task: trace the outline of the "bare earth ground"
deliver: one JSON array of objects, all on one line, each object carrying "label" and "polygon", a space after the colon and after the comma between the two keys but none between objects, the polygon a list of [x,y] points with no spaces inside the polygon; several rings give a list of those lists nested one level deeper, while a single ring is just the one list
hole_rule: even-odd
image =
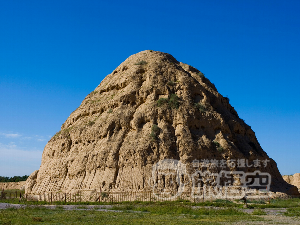
[{"label": "bare earth ground", "polygon": [[296,218],[284,216],[285,215],[262,215],[257,217],[261,217],[265,219],[265,221],[243,221],[232,223],[223,223],[226,224],[241,224],[245,225],[250,224],[270,224],[300,224],[300,220]]},{"label": "bare earth ground", "polygon": [[231,223],[223,223],[226,224],[237,224],[237,225],[241,224],[245,225],[256,224],[262,225],[269,224],[300,224],[300,223],[299,219],[291,217],[284,216],[282,215],[265,215],[261,216],[258,216],[263,218],[267,221],[246,221]]},{"label": "bare earth ground", "polygon": [[[300,219],[296,217],[289,217],[284,215],[284,213],[288,210],[285,208],[270,208],[266,209],[262,209],[262,211],[268,215],[255,215],[262,218],[266,221],[245,221],[226,223],[222,223],[225,224],[244,224],[242,225],[251,224],[300,224]],[[62,205],[61,207],[65,210],[93,210],[97,211],[118,212],[123,212],[123,210],[112,210],[113,206],[111,205]],[[28,206],[20,204],[0,203],[0,210],[3,209],[14,208],[19,209],[17,208],[32,207],[37,207],[35,206]],[[38,207],[44,207],[50,209],[54,209],[58,207],[57,205],[44,205]],[[253,213],[254,209],[239,209],[242,211],[246,213],[251,214]],[[220,207],[200,206],[196,206],[193,208],[208,208],[221,209]],[[148,213],[146,212],[136,211],[128,210],[135,213]]]}]

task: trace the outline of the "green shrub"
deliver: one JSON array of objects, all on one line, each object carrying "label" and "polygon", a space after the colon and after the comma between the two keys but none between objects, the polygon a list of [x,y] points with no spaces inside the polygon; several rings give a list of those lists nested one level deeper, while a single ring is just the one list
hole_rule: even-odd
[{"label": "green shrub", "polygon": [[200,73],[199,71],[198,76],[200,76],[200,78],[204,78],[205,76],[201,71]]},{"label": "green shrub", "polygon": [[54,135],[53,137],[56,137],[60,135],[67,136],[69,136],[70,132],[70,131],[75,127],[71,126],[67,128],[66,128],[62,130],[61,130]]},{"label": "green shrub", "polygon": [[159,107],[166,103],[168,103],[168,99],[164,98],[160,98],[157,102],[157,106]]},{"label": "green shrub", "polygon": [[1,191],[0,194],[0,199],[6,199],[6,195],[7,193],[3,191]]},{"label": "green shrub", "polygon": [[216,141],[213,141],[213,143],[218,151],[221,152],[224,150],[222,146],[220,145],[221,144]]},{"label": "green shrub", "polygon": [[101,192],[101,197],[102,201],[103,199],[108,197],[110,195],[106,192]]},{"label": "green shrub", "polygon": [[32,220],[36,222],[43,222],[42,218],[40,217],[32,217]]},{"label": "green shrub", "polygon": [[92,91],[91,94],[94,95],[98,93],[97,91]]},{"label": "green shrub", "polygon": [[179,106],[179,97],[175,94],[171,94],[170,98],[169,99],[169,103],[168,103],[171,108],[177,108],[178,110]]},{"label": "green shrub", "polygon": [[114,110],[110,109],[109,108],[108,113],[112,113],[113,111]]},{"label": "green shrub", "polygon": [[152,140],[156,140],[157,138],[158,132],[159,134],[159,127],[155,124],[154,123],[151,129],[150,138],[151,136]]},{"label": "green shrub", "polygon": [[135,65],[146,65],[147,63],[147,62],[143,60],[141,61],[140,61],[134,64]]},{"label": "green shrub", "polygon": [[157,102],[157,106],[159,107],[163,105],[164,104],[169,104],[167,105],[171,108],[175,108],[178,109],[179,107],[179,97],[175,94],[171,94],[169,98],[168,99],[164,98],[160,98]]},{"label": "green shrub", "polygon": [[288,208],[287,211],[287,212],[284,213],[284,215],[288,216],[292,216],[296,217],[294,216],[300,217],[300,207],[296,207],[292,208]]},{"label": "green shrub", "polygon": [[167,85],[172,86],[176,85],[175,84],[175,82],[173,81],[169,81],[167,84]]},{"label": "green shrub", "polygon": [[200,103],[195,103],[195,107],[201,112],[205,112],[206,111],[206,107],[202,104]]},{"label": "green shrub", "polygon": [[88,126],[91,126],[95,124],[95,121],[89,121],[88,124]]}]

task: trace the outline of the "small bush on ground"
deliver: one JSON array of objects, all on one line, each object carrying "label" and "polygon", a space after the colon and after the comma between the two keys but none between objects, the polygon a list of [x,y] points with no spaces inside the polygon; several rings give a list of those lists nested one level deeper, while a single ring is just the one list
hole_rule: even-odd
[{"label": "small bush on ground", "polygon": [[168,103],[168,99],[164,98],[160,98],[159,100],[158,98],[157,105],[159,107],[163,105],[163,104]]},{"label": "small bush on ground", "polygon": [[151,132],[150,137],[153,139],[151,140],[156,140],[157,138],[157,136],[159,132],[159,127],[155,124],[154,123],[151,129]]},{"label": "small bush on ground", "polygon": [[146,65],[147,63],[147,62],[143,60],[141,61],[140,61],[134,64],[135,65]]},{"label": "small bush on ground", "polygon": [[169,105],[171,108],[175,108],[178,109],[179,107],[179,97],[175,94],[171,94],[169,100]]},{"label": "small bush on ground", "polygon": [[205,112],[206,111],[206,107],[201,103],[195,103],[195,107],[201,112]]},{"label": "small bush on ground", "polygon": [[213,143],[218,151],[221,152],[224,150],[222,146],[220,145],[221,144],[216,141],[213,141]]},{"label": "small bush on ground", "polygon": [[91,94],[94,95],[98,93],[98,91],[92,91]]},{"label": "small bush on ground", "polygon": [[230,99],[228,97],[224,97],[225,100],[229,102]]},{"label": "small bush on ground", "polygon": [[199,72],[198,75],[199,76],[202,78],[206,77],[205,76],[202,72]]},{"label": "small bush on ground", "polygon": [[95,121],[89,121],[88,124],[88,126],[91,126],[95,124]]},{"label": "small bush on ground", "polygon": [[288,208],[287,211],[287,212],[284,213],[284,215],[289,216],[295,216],[300,217],[300,207],[296,207],[292,208]]},{"label": "small bush on ground", "polygon": [[108,197],[110,195],[106,192],[101,192],[101,198],[103,199]]},{"label": "small bush on ground", "polygon": [[175,82],[173,81],[169,81],[167,84],[167,85],[172,86],[176,85],[175,84]]},{"label": "small bush on ground", "polygon": [[169,98],[168,99],[164,98],[160,98],[157,102],[157,106],[159,107],[165,104],[168,104],[169,107],[174,109],[174,108],[178,109],[179,107],[179,97],[175,94],[171,94]]}]

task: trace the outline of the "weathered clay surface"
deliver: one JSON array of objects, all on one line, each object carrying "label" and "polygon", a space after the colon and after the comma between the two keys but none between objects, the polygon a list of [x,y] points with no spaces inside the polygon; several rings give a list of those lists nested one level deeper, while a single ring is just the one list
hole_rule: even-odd
[{"label": "weathered clay surface", "polygon": [[18,189],[21,190],[25,189],[25,185],[26,181],[21,181],[19,182],[0,182],[0,190],[14,189]]},{"label": "weathered clay surface", "polygon": [[[40,169],[29,177],[26,187],[26,192],[36,194],[52,191],[69,191],[81,189],[92,189],[128,191],[133,190],[145,190],[151,188],[148,182],[151,176],[152,166],[160,160],[169,158],[179,160],[187,165],[188,170],[192,171],[192,160],[211,159],[224,160],[228,161],[232,159],[265,160],[270,160],[266,167],[261,166],[257,168],[252,167],[241,169],[245,171],[252,172],[258,169],[271,174],[272,178],[271,190],[298,194],[294,187],[286,183],[281,176],[274,161],[265,153],[258,142],[252,129],[242,120],[226,98],[219,94],[215,86],[198,70],[188,65],[179,62],[169,54],[153,51],[144,51],[131,56],[127,59],[102,81],[98,87],[85,98],[80,106],[69,117],[61,127],[61,131],[51,138],[44,149]],[[238,170],[236,166],[230,170]]]},{"label": "weathered clay surface", "polygon": [[300,173],[296,173],[293,175],[283,175],[283,179],[288,183],[295,186],[300,190]]}]

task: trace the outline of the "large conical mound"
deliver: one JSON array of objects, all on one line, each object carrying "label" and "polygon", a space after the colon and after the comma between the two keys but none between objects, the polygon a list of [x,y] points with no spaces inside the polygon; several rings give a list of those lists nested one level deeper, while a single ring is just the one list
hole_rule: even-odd
[{"label": "large conical mound", "polygon": [[[26,192],[35,194],[50,192],[93,189],[126,191],[151,189],[150,181],[153,165],[164,159],[176,159],[185,164],[192,174],[195,167],[194,163],[206,159],[210,160],[226,161],[235,160],[235,165],[226,169],[248,172],[257,170],[270,173],[272,177],[271,190],[286,192],[291,191],[291,186],[284,182],[277,168],[276,164],[263,150],[258,142],[252,129],[239,117],[227,98],[218,93],[216,87],[198,70],[188,65],[179,62],[172,56],[165,53],[153,51],[144,51],[131,56],[127,59],[102,81],[98,87],[85,98],[80,106],[69,117],[62,126],[60,132],[53,136],[46,146],[44,150],[40,169],[32,174],[27,182]],[[246,159],[252,166],[238,167],[237,163],[238,159]],[[218,172],[224,168],[219,165],[214,169]],[[258,165],[253,166],[255,159]]]}]

